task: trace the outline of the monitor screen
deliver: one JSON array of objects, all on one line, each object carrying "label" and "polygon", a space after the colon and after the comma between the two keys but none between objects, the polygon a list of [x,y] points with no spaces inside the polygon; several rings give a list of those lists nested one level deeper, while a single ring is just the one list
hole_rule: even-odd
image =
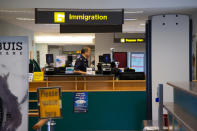
[{"label": "monitor screen", "polygon": [[65,67],[65,63],[66,59],[65,56],[56,56],[56,67]]},{"label": "monitor screen", "polygon": [[99,56],[99,62],[104,62],[104,57],[103,56]]},{"label": "monitor screen", "polygon": [[53,54],[46,54],[46,63],[49,64],[54,63]]},{"label": "monitor screen", "polygon": [[144,72],[144,64],[145,66],[144,59],[144,53],[131,53],[131,67],[133,70],[134,68],[136,72]]},{"label": "monitor screen", "polygon": [[109,54],[103,54],[103,61],[106,63],[110,63],[111,61],[111,57],[110,59],[111,55]]},{"label": "monitor screen", "polygon": [[73,56],[72,55],[68,55],[67,58],[68,61],[71,62],[73,61]]}]

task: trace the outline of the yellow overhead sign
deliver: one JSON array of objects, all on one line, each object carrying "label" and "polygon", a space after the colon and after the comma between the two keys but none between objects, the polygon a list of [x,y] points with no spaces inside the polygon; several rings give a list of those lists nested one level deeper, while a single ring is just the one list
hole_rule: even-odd
[{"label": "yellow overhead sign", "polygon": [[134,38],[121,38],[120,41],[122,43],[141,43],[145,42],[144,38],[136,38],[138,39]]},{"label": "yellow overhead sign", "polygon": [[97,28],[97,25],[117,25],[121,26],[124,22],[124,10],[122,9],[54,9],[56,8],[51,9],[37,8],[35,10],[35,23],[38,24],[60,24],[77,25],[81,25],[79,26],[86,25],[95,25]]},{"label": "yellow overhead sign", "polygon": [[65,12],[54,12],[54,22],[57,23],[65,23]]},{"label": "yellow overhead sign", "polygon": [[60,88],[56,87],[51,87],[53,88],[39,88],[38,91],[38,98],[39,96],[38,100],[40,109],[39,112],[40,114],[40,118],[60,118],[61,116],[61,110],[62,106],[60,94]]}]

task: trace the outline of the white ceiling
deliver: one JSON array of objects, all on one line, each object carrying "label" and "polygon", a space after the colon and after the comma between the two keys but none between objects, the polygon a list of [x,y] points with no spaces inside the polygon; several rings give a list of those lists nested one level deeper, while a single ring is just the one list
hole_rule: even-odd
[{"label": "white ceiling", "polygon": [[110,9],[117,8],[122,8],[127,9],[125,8],[132,9],[145,9],[147,8],[151,9],[155,8],[159,9],[163,8],[167,9],[172,8],[193,8],[197,7],[197,1],[195,0],[0,0],[0,8],[79,8],[88,9],[90,8],[95,9],[99,9],[106,8],[104,9],[112,8]]},{"label": "white ceiling", "polygon": [[[197,8],[178,8],[170,9],[171,8],[166,9],[168,8],[162,9],[163,8],[159,9],[154,8],[150,9],[143,9],[139,11],[143,11],[143,13],[134,13],[136,14],[130,13],[125,13],[125,17],[126,19],[129,18],[135,18],[138,20],[134,21],[125,21],[125,24],[123,26],[123,31],[126,32],[144,32],[145,30],[145,26],[139,25],[141,24],[145,24],[146,20],[148,20],[149,15],[150,16],[162,14],[184,14],[191,15],[195,12],[197,12]],[[138,10],[129,9],[125,9],[125,12],[133,12]]]},{"label": "white ceiling", "polygon": [[[20,26],[27,29],[31,30],[35,33],[59,33],[59,25],[51,24],[35,24],[35,21],[33,20],[35,15],[34,10],[34,8],[24,9],[7,9],[3,8],[5,9],[0,9],[0,20],[6,21],[6,22]],[[160,9],[152,9],[148,8],[150,9],[125,9],[125,19],[137,19],[134,21],[127,21],[125,20],[123,27],[123,32],[127,32],[131,33],[136,32],[144,32],[145,30],[145,26],[143,25],[148,18],[148,16],[160,14],[178,13],[181,14],[187,14],[191,15],[194,11],[197,11],[197,8],[176,8],[172,9],[168,8]],[[29,18],[29,20],[18,20],[18,18]],[[140,13],[135,13],[135,12],[139,12]]]},{"label": "white ceiling", "polygon": [[15,18],[25,18],[34,19],[35,17],[35,9],[31,8],[29,9],[0,9],[0,20],[6,21],[6,22],[17,25],[30,30],[34,31],[36,33],[43,32],[54,33],[58,33],[59,31],[59,25],[53,24],[35,24],[35,21],[33,20],[18,20]]}]

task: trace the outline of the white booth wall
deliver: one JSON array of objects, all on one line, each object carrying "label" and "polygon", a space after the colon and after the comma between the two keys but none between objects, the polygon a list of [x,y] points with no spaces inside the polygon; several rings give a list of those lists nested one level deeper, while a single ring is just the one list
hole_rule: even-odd
[{"label": "white booth wall", "polygon": [[94,45],[81,45],[77,44],[79,45],[74,45],[68,44],[70,45],[55,46],[48,45],[48,53],[53,54],[54,58],[55,61],[56,56],[66,56],[66,61],[67,59],[67,52],[76,51],[81,51],[82,48],[87,46],[88,47],[92,48],[91,49],[91,57],[89,59],[89,65],[90,63],[90,62],[94,60],[95,54],[95,49]]},{"label": "white booth wall", "polygon": [[[115,52],[145,52],[145,43],[138,44],[128,43],[130,44],[122,43],[114,43],[114,33],[96,33],[95,36],[95,50],[92,50],[92,60],[94,59],[93,57],[95,57],[95,65],[96,63],[96,66],[99,61],[99,55],[112,53],[111,52],[110,48],[115,48]],[[63,55],[63,51],[73,51],[82,50],[80,49],[87,45],[73,45],[55,46],[51,46],[47,44],[35,44],[36,46],[36,50],[40,52],[40,64],[43,68],[46,63],[46,56],[45,58],[46,51],[49,51],[46,53],[51,53],[54,54],[54,58],[59,55]],[[93,46],[92,44],[91,46]]]},{"label": "white booth wall", "polygon": [[189,16],[183,15],[177,15],[179,16],[173,15],[160,15],[156,16],[153,16],[152,19],[152,35],[151,33],[152,39],[151,38],[152,48],[152,83],[152,95],[153,119],[156,120],[158,119],[158,104],[154,101],[157,96],[157,90],[158,84],[163,84],[164,86],[164,92],[163,90],[164,96],[164,102],[173,102],[173,92],[172,87],[168,86],[166,82],[173,81],[189,81]]}]

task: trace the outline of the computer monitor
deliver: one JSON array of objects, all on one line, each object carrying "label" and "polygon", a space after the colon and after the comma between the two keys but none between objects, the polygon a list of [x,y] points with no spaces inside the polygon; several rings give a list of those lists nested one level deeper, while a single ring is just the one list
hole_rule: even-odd
[{"label": "computer monitor", "polygon": [[46,62],[49,66],[51,63],[55,63],[54,62],[53,54],[46,54]]},{"label": "computer monitor", "polygon": [[131,67],[133,70],[134,68],[136,72],[144,72],[145,70],[145,56],[144,52],[132,52],[130,56],[132,57],[130,57],[131,59]]},{"label": "computer monitor", "polygon": [[72,67],[73,57],[72,55],[69,55],[67,56],[66,67]]},{"label": "computer monitor", "polygon": [[103,59],[104,63],[110,63],[111,61],[111,55],[109,54],[103,54]]},{"label": "computer monitor", "polygon": [[99,62],[104,62],[104,58],[101,54],[99,57]]},{"label": "computer monitor", "polygon": [[72,62],[73,60],[73,56],[72,55],[68,55],[67,58],[68,61]]}]

